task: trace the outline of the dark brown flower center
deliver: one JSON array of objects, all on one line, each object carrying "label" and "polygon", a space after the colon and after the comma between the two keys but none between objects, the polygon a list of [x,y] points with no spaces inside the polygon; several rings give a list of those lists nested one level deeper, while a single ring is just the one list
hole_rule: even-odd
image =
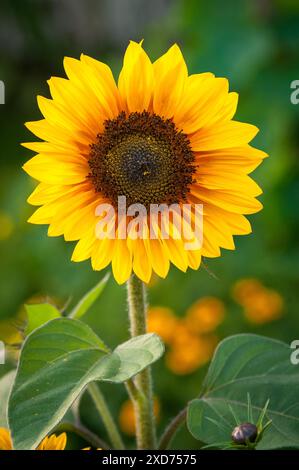
[{"label": "dark brown flower center", "polygon": [[92,145],[89,160],[90,172],[89,176],[97,192],[101,192],[117,207],[118,196],[126,196],[128,206],[135,203],[143,204],[147,208],[152,204],[171,204],[185,201],[190,186],[193,180],[193,174],[195,170],[193,153],[187,136],[177,130],[172,120],[164,120],[158,116],[145,111],[141,113],[132,113],[128,116],[123,112],[115,119],[105,121],[103,133],[99,134],[96,142]]}]

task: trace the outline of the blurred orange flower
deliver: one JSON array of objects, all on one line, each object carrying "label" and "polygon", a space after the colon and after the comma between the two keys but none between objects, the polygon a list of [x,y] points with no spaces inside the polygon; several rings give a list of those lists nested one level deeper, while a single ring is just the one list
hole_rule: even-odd
[{"label": "blurred orange flower", "polygon": [[177,333],[177,328],[180,320],[176,317],[171,309],[164,307],[151,307],[148,311],[148,332],[153,332],[159,335],[163,341],[167,344],[171,343],[174,337]]},{"label": "blurred orange flower", "polygon": [[186,318],[186,322],[189,328],[193,331],[197,333],[207,333],[212,331],[223,321],[225,312],[225,307],[223,302],[219,299],[215,297],[203,297],[197,301],[188,309]]},{"label": "blurred orange flower", "polygon": [[257,293],[264,289],[263,285],[259,280],[252,278],[245,278],[247,279],[242,279],[236,282],[233,287],[232,291],[233,297],[236,301],[242,305],[249,303],[251,303]]},{"label": "blurred orange flower", "polygon": [[208,362],[211,358],[219,339],[212,332],[223,320],[225,312],[225,308],[222,301],[214,297],[205,297],[194,303],[189,309],[185,318],[178,318],[171,309],[164,307],[153,307],[148,310],[148,331],[157,333],[163,340],[169,349],[165,357],[167,367],[174,373],[181,375],[191,373]]},{"label": "blurred orange flower", "polygon": [[255,324],[263,324],[277,319],[281,317],[283,310],[283,306],[284,304],[282,296],[274,290],[266,288],[261,282],[255,279],[244,279],[239,281],[234,285],[233,292],[233,296],[238,303],[244,307],[244,314],[248,321]]},{"label": "blurred orange flower", "polygon": [[212,356],[218,341],[217,337],[215,335],[197,336],[189,332],[189,335],[184,336],[184,338],[178,335],[179,340],[175,342],[166,355],[166,363],[169,369],[176,374],[183,375],[191,373],[208,362]]}]

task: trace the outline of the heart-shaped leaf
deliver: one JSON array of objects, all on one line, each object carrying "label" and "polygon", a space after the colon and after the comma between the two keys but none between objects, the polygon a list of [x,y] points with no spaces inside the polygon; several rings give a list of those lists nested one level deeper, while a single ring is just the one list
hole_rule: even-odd
[{"label": "heart-shaped leaf", "polygon": [[121,382],[127,380],[155,361],[162,355],[164,348],[158,336],[154,334],[149,334],[131,339],[110,352],[105,345],[87,325],[79,321],[65,318],[61,318],[49,322],[33,332],[26,340],[23,347],[16,378],[10,398],[8,415],[10,428],[15,449],[33,449],[60,421],[76,398],[90,382],[95,381]]},{"label": "heart-shaped leaf", "polygon": [[255,335],[244,334],[231,337],[226,339],[218,346],[212,361],[204,383],[200,398],[192,401],[188,409],[188,427],[194,437],[207,444],[230,442],[231,438],[231,433],[236,424],[233,414],[238,417],[239,423],[248,421],[248,393],[252,402],[253,419],[256,424],[259,415],[269,398],[267,418],[273,421],[258,444],[257,449],[275,449],[285,447],[299,448],[299,367],[292,364],[290,360],[291,351],[289,345],[272,339]]}]

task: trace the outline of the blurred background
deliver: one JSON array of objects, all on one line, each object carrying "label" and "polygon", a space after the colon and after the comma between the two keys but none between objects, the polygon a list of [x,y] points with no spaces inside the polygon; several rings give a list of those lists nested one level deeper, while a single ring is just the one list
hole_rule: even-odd
[{"label": "blurred background", "polygon": [[[206,261],[198,272],[182,273],[173,268],[166,280],[152,279],[149,291],[149,330],[160,333],[167,346],[166,356],[154,366],[156,409],[159,430],[191,399],[197,395],[210,358],[217,343],[226,336],[243,332],[251,332],[269,336],[289,342],[299,337],[299,210],[299,120],[299,106],[290,102],[290,83],[299,78],[299,4],[297,0],[226,0],[225,7],[221,0],[206,1],[194,0],[1,0],[0,39],[0,78],[5,84],[5,104],[0,106],[0,339],[11,345],[20,341],[20,334],[16,327],[24,321],[23,302],[47,300],[61,307],[67,302],[72,305],[105,274],[91,271],[89,262],[75,264],[70,261],[73,244],[64,242],[62,238],[47,238],[47,227],[30,225],[25,222],[33,210],[25,201],[36,184],[21,169],[22,164],[34,154],[18,145],[23,141],[34,140],[24,127],[23,122],[40,118],[36,102],[36,94],[49,95],[46,82],[52,75],[64,76],[62,65],[63,56],[77,57],[83,52],[110,64],[115,74],[119,73],[124,51],[130,39],[139,41],[144,37],[144,46],[152,59],[156,59],[175,42],[180,45],[191,73],[209,71],[229,79],[231,90],[241,93],[236,119],[256,124],[261,130],[253,143],[271,156],[253,174],[262,187],[264,210],[250,218],[254,234],[236,238],[236,251],[223,251],[221,258]],[[125,305],[126,291],[111,278],[105,291],[86,317],[86,321],[112,347],[128,338],[127,314]],[[110,385],[103,387],[112,402],[112,411],[121,426],[129,445],[133,445],[133,413],[122,387]],[[88,399],[84,396],[81,412],[83,422],[106,437]],[[196,448],[197,444],[183,427],[175,441],[175,447]],[[14,364],[10,363],[0,367],[0,377]]]}]

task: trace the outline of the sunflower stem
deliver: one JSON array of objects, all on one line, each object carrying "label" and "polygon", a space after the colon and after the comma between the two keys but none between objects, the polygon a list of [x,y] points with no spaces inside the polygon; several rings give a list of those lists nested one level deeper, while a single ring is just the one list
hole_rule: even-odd
[{"label": "sunflower stem", "polygon": [[[129,391],[134,405],[136,424],[136,431],[137,445],[138,449],[156,449],[156,436],[155,421],[153,407],[152,379],[150,366],[136,376],[134,380],[135,387],[129,384]],[[146,321],[146,295],[145,286],[141,280],[140,281],[134,273],[127,282],[128,302],[131,336],[133,337],[145,334],[147,332]]]},{"label": "sunflower stem", "polygon": [[94,403],[96,408],[100,415],[102,419],[108,435],[111,442],[114,448],[114,449],[121,450],[125,449],[122,439],[111,414],[106,402],[105,398],[96,383],[90,383],[88,386],[88,391]]}]

